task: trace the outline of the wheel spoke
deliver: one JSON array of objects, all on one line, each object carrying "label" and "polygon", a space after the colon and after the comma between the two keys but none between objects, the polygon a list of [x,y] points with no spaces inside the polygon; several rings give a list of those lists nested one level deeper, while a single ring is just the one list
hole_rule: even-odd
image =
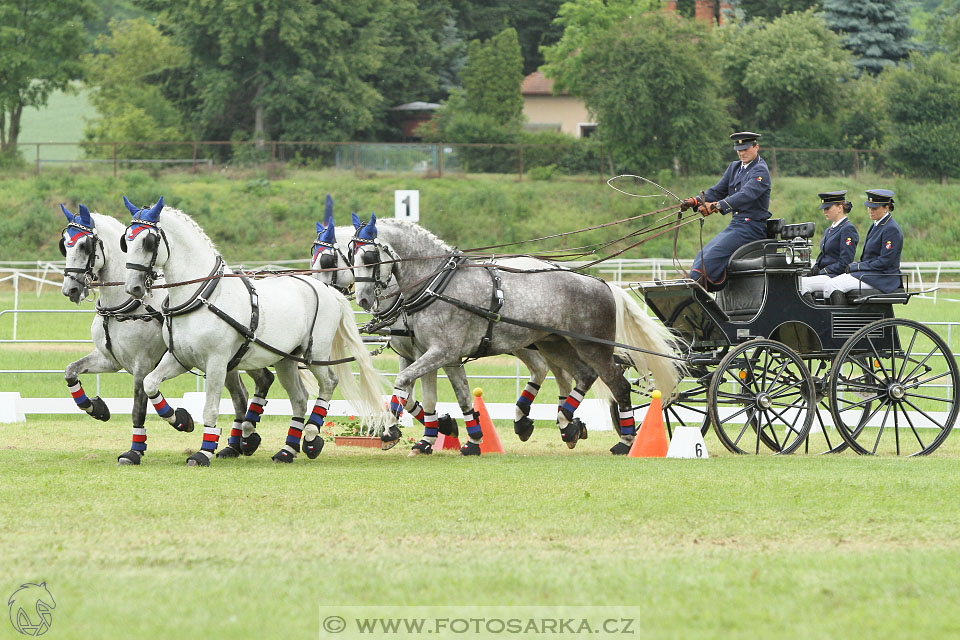
[{"label": "wheel spoke", "polygon": [[[782,413],[770,408],[769,411],[777,416],[782,421],[789,431],[793,431],[795,433],[799,433],[795,427],[797,421],[802,414],[802,411],[798,411],[796,416],[793,422],[788,425],[787,420]],[[788,434],[785,435],[784,443],[786,443]]]},{"label": "wheel spoke", "polygon": [[901,379],[911,379],[918,369],[924,365],[933,355],[935,351],[934,349],[930,349],[932,350],[926,354],[923,359],[916,364],[909,374]]},{"label": "wheel spoke", "polygon": [[744,422],[744,424],[737,437],[734,441],[734,445],[738,445],[743,436],[750,425],[750,423],[753,419],[753,414],[747,416],[747,418]]},{"label": "wheel spoke", "polygon": [[910,356],[917,337],[921,333],[915,329],[912,338],[911,336],[910,344],[904,352],[903,359],[900,370],[897,374],[897,379],[903,380],[902,374],[910,360]]},{"label": "wheel spoke", "polygon": [[838,411],[846,411],[860,407],[861,407],[873,401],[882,398],[878,395],[857,403],[844,399],[846,398],[837,397],[837,400],[844,402],[850,405],[850,406],[842,408],[842,409],[838,407]]},{"label": "wheel spoke", "polygon": [[942,373],[922,381],[918,380],[917,382],[910,384],[907,388],[913,389],[944,377],[952,374],[948,371]]},{"label": "wheel spoke", "polygon": [[894,423],[895,440],[896,448],[896,455],[900,456],[901,452],[900,447],[899,428],[898,413],[898,408],[896,404],[893,405]]},{"label": "wheel spoke", "polygon": [[904,417],[907,421],[917,441],[920,445],[922,450],[927,449],[923,442],[907,411],[904,410],[903,413]]},{"label": "wheel spoke", "polygon": [[912,393],[914,394],[905,394],[904,398],[905,397],[920,398],[928,400],[933,401],[941,402],[951,404],[953,403],[952,399],[945,398],[941,398],[920,394]]},{"label": "wheel spoke", "polygon": [[768,395],[772,397],[781,397],[781,395],[775,395],[783,391],[785,391],[802,385],[807,381],[800,379],[785,385],[779,388],[775,391],[769,391]]},{"label": "wheel spoke", "polygon": [[[770,429],[770,433],[772,437],[773,441],[776,446],[776,451],[779,452],[783,450],[784,446],[780,444],[779,438],[777,436],[776,429],[769,417],[768,412],[776,413],[768,409],[761,412],[761,414],[765,420]],[[762,429],[761,425],[758,425],[758,434]]]},{"label": "wheel spoke", "polygon": [[892,405],[891,404],[887,404],[881,424],[878,430],[877,437],[873,448],[871,452],[872,455],[875,455],[884,430],[889,413]]},{"label": "wheel spoke", "polygon": [[945,429],[946,425],[941,424],[924,411],[914,404],[905,398],[902,401],[909,405],[924,416],[940,429],[941,431]]},{"label": "wheel spoke", "polygon": [[733,419],[742,414],[753,409],[753,405],[749,405],[724,418],[723,422],[729,422]]},{"label": "wheel spoke", "polygon": [[765,390],[770,393],[770,389],[774,387],[778,383],[780,378],[784,371],[790,363],[790,360],[785,360],[780,368],[777,372],[770,384],[766,386]]},{"label": "wheel spoke", "polygon": [[887,380],[889,379],[886,369],[883,365],[883,360],[876,348],[868,333],[866,337],[871,350],[876,358],[876,366],[879,366],[884,376]]}]

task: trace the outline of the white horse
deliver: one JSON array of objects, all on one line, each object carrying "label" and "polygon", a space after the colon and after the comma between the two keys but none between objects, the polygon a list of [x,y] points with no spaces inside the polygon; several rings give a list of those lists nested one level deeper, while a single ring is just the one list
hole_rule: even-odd
[{"label": "white horse", "polygon": [[[292,462],[299,451],[302,437],[304,454],[314,459],[324,444],[319,434],[337,382],[366,425],[382,430],[390,421],[381,396],[383,384],[360,337],[350,305],[341,294],[311,278],[292,276],[273,277],[254,283],[249,278],[232,277],[213,244],[199,226],[183,212],[163,206],[163,197],[153,207],[137,208],[124,198],[133,219],[124,237],[128,255],[125,291],[138,300],[149,292],[154,268],[163,267],[168,282],[185,284],[172,286],[163,310],[166,320],[164,336],[168,351],[154,371],[147,375],[143,385],[148,394],[159,393],[159,384],[195,366],[205,372],[207,379],[202,450],[188,457],[188,465],[207,466],[218,444],[220,429],[216,426],[220,389],[229,370],[274,366],[280,382],[290,397],[293,414],[284,447],[272,458],[278,462]],[[298,373],[298,363],[304,363],[316,379],[320,392],[305,426],[307,395]],[[360,384],[355,380],[348,362],[355,359],[360,371]]]},{"label": "white horse", "polygon": [[[90,327],[95,348],[90,354],[68,365],[65,372],[67,386],[78,407],[94,418],[105,421],[110,418],[109,408],[100,397],[87,398],[79,378],[80,374],[114,372],[124,369],[134,376],[134,392],[132,414],[133,431],[131,449],[117,457],[119,465],[138,465],[147,448],[147,435],[144,427],[147,397],[143,389],[143,377],[157,366],[166,350],[161,333],[162,320],[159,295],[152,292],[140,300],[135,300],[116,287],[102,287],[96,307],[97,314]],[[74,215],[60,204],[68,223],[62,232],[59,247],[66,261],[62,294],[78,305],[86,298],[92,283],[118,281],[125,277],[124,260],[119,246],[125,226],[111,217],[92,212],[80,203],[78,214]],[[273,377],[269,370],[250,372],[257,385],[254,401],[263,403],[246,410],[247,393],[236,372],[227,377],[226,384],[234,404],[236,417],[233,426],[234,435],[240,434],[245,421],[252,432]],[[193,432],[193,420],[185,408],[173,409],[161,401],[157,411],[178,431]],[[239,439],[224,451],[253,454],[260,439],[255,435],[242,444]]]},{"label": "white horse", "polygon": [[[317,237],[312,246],[311,269],[315,270],[314,277],[346,294],[355,285],[348,246],[337,243],[336,236],[352,237],[354,226],[334,227],[332,196],[326,197],[324,221],[316,223]],[[447,414],[438,417],[436,413],[438,371],[431,371],[420,378],[423,395],[421,404],[411,394],[403,408],[425,427],[425,438],[430,447],[422,446],[411,449],[411,455],[431,453],[437,433],[458,436],[456,420]],[[533,433],[534,423],[529,417],[531,406],[550,370],[547,361],[534,349],[521,349],[513,353],[530,371],[530,378],[516,403],[514,425],[514,430],[521,441],[527,441]],[[405,369],[422,354],[402,317],[390,324],[390,347],[398,356],[400,370]],[[501,259],[494,263],[510,268],[535,270],[554,267],[548,263],[529,257]],[[469,393],[469,383],[463,368],[458,366],[442,367],[457,395]],[[559,423],[559,409],[573,388],[573,378],[565,371],[559,369],[554,372],[559,392],[558,417]],[[388,309],[402,302],[398,295],[388,295],[378,301],[379,308]],[[576,417],[575,422],[582,438],[587,438],[586,426]],[[386,234],[391,230],[390,226],[382,228]],[[573,448],[575,440],[568,443]]]},{"label": "white horse", "polygon": [[[683,370],[674,351],[671,332],[645,314],[629,294],[596,278],[559,268],[518,273],[472,262],[420,226],[405,221],[387,220],[380,222],[385,239],[381,239],[375,216],[366,224],[354,216],[353,262],[357,303],[366,310],[374,309],[393,276],[406,299],[403,309],[423,353],[396,378],[390,410],[399,418],[415,381],[433,370],[459,362],[462,358],[513,352],[534,343],[554,371],[561,369],[572,372],[577,384],[560,409],[559,425],[562,438],[569,445],[581,437],[572,415],[598,377],[608,386],[619,407],[620,440],[610,452],[626,455],[636,433],[629,384],[614,359],[615,339],[642,351],[630,350],[628,355],[639,372],[649,372],[667,398],[671,397]],[[469,441],[460,451],[465,455],[479,455],[482,432],[469,395],[457,395],[465,417]]]}]

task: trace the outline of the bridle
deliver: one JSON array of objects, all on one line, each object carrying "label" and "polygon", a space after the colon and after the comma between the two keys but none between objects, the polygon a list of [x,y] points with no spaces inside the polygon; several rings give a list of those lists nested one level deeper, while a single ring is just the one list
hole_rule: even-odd
[{"label": "bridle", "polygon": [[317,259],[319,254],[319,269],[328,269],[331,276],[329,284],[331,286],[341,293],[347,295],[352,285],[345,286],[338,284],[338,277],[340,273],[338,259],[342,259],[344,263],[352,269],[352,253],[348,250],[348,254],[344,254],[338,243],[329,243],[320,239],[319,235],[313,244],[312,249],[313,264],[317,264]]},{"label": "bridle", "polygon": [[122,252],[127,253],[127,239],[133,240],[139,235],[144,232],[149,235],[144,239],[145,244],[153,237],[153,249],[149,265],[144,265],[128,262],[124,266],[129,270],[144,272],[144,286],[147,291],[151,289],[155,280],[161,277],[154,269],[159,253],[161,238],[167,251],[168,259],[170,255],[169,244],[163,230],[157,223],[135,218],[126,229],[120,239],[120,247]]},{"label": "bridle", "polygon": [[[88,255],[85,266],[81,268],[71,267],[65,267],[63,271],[64,278],[71,277],[87,290],[96,279],[94,272],[98,249],[105,256],[102,242],[95,229],[71,222],[62,230],[59,248],[62,255],[66,257],[66,248],[76,246],[84,237],[92,236],[91,250]],[[64,233],[68,233],[71,228],[76,229],[76,233],[70,237],[69,242],[65,242],[63,237]]]},{"label": "bridle", "polygon": [[[354,282],[359,283],[373,283],[374,289],[375,304],[377,303],[388,286],[391,278],[396,276],[395,271],[400,257],[386,244],[381,242],[377,239],[372,240],[360,239],[355,236],[350,242],[348,249],[349,263],[354,267]],[[360,276],[356,274],[354,261],[359,255],[362,262],[373,269],[372,277],[366,276]],[[390,268],[386,270],[381,270],[381,265],[390,262]],[[381,253],[385,253],[389,256],[389,260],[384,260]]]}]

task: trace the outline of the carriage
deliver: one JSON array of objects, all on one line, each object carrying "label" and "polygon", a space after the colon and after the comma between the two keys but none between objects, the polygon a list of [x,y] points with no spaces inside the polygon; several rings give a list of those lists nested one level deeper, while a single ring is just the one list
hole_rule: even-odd
[{"label": "carriage", "polygon": [[797,280],[810,266],[814,223],[786,224],[780,219],[767,220],[767,238],[742,245],[729,259],[727,286],[714,298],[695,281],[686,279],[631,283],[631,287],[666,326],[672,329],[685,349],[688,379],[664,408],[668,431],[675,425],[699,425],[705,435],[712,423],[718,439],[730,452],[790,454],[800,448],[813,453],[838,452],[848,447],[860,454],[926,455],[937,449],[949,435],[959,411],[960,373],[950,348],[931,327],[895,316],[894,309],[922,292],[902,289],[887,294],[866,287],[848,294],[844,305],[802,299]]}]

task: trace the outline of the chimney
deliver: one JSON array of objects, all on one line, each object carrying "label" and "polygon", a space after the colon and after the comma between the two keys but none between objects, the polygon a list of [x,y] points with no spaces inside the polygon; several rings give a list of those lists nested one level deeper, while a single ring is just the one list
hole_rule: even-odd
[{"label": "chimney", "polygon": [[662,9],[665,12],[671,12],[675,13],[677,9],[677,0],[666,0]]},{"label": "chimney", "polygon": [[695,20],[703,22],[711,25],[715,24],[714,5],[713,0],[695,0]]},{"label": "chimney", "polygon": [[723,25],[727,19],[731,16],[732,8],[730,2],[721,0],[719,7],[718,24]]}]

